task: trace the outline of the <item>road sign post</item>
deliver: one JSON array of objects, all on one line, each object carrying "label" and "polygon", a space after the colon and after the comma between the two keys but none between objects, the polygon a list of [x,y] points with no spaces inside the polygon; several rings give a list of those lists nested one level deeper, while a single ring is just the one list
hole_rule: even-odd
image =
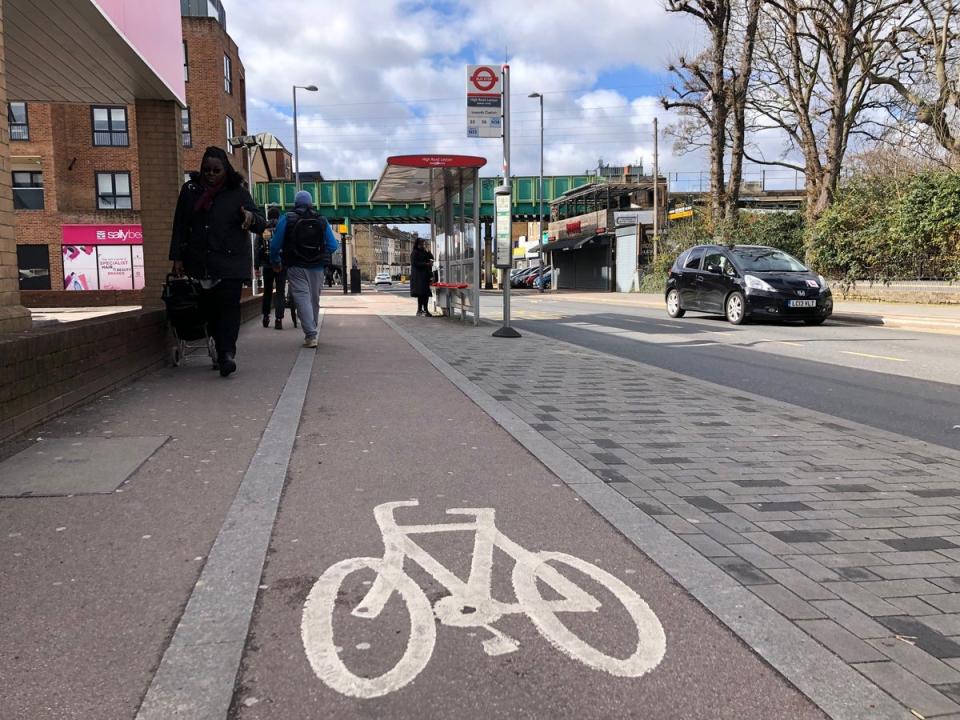
[{"label": "road sign post", "polygon": [[504,184],[496,189],[496,228],[495,232],[496,252],[496,263],[498,268],[504,269],[503,296],[503,326],[493,333],[494,337],[516,338],[521,336],[510,324],[510,270],[513,266],[512,247],[512,191],[510,169],[510,109],[509,86],[509,65],[503,65],[502,70],[503,148],[503,162]]}]

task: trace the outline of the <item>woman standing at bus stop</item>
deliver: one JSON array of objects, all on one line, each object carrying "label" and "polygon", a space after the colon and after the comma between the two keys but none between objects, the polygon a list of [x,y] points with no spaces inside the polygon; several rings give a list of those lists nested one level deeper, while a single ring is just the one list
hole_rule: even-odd
[{"label": "woman standing at bus stop", "polygon": [[218,366],[221,376],[226,377],[236,370],[235,353],[241,318],[240,302],[242,286],[251,282],[252,252],[248,231],[260,234],[266,229],[266,221],[243,184],[243,177],[233,169],[224,150],[217,147],[207,147],[199,173],[192,173],[189,181],[182,186],[175,212],[169,258],[173,261],[173,274],[178,275],[186,274],[200,282],[202,290],[200,300],[209,332],[216,344]]},{"label": "woman standing at bus stop", "polygon": [[411,270],[410,293],[411,297],[416,297],[418,301],[417,316],[431,316],[428,307],[428,301],[431,296],[432,269],[434,258],[433,254],[426,249],[423,239],[417,238],[414,243],[410,258]]}]

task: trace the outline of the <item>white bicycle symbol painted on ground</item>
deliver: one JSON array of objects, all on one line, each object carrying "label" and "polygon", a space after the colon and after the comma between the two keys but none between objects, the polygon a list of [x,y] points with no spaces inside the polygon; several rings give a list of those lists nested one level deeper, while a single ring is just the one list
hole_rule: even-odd
[{"label": "white bicycle symbol painted on ground", "polygon": [[[328,686],[345,695],[360,698],[380,697],[409,684],[429,663],[436,641],[436,620],[449,627],[484,629],[493,636],[482,643],[486,654],[493,656],[514,652],[520,644],[493,626],[498,619],[509,614],[526,614],[540,632],[556,649],[592,668],[620,677],[639,677],[655,668],[665,655],[666,639],[662,624],[646,602],[628,585],[595,565],[568,554],[556,552],[530,552],[496,529],[494,508],[448,508],[447,515],[471,516],[470,522],[398,526],[393,512],[398,508],[419,506],[417,500],[384,503],[374,508],[374,515],[382,533],[385,550],[383,558],[359,557],[345,559],[328,568],[311,589],[304,606],[301,633],[307,656],[316,675]],[[410,616],[410,636],[406,651],[394,667],[381,675],[371,678],[354,675],[342,660],[334,640],[333,618],[338,592],[349,575],[363,569],[375,571],[376,577],[362,601],[350,612],[355,618],[377,618],[394,592],[398,593]],[[558,612],[598,612],[602,603],[549,565],[547,561],[568,566],[592,578],[620,602],[637,628],[637,649],[625,659],[607,655],[577,636],[559,620]],[[412,535],[471,531],[475,537],[469,578],[464,582],[411,539]],[[506,604],[491,597],[491,574],[495,547],[514,559],[512,583],[517,602]],[[432,607],[428,596],[402,568],[409,558],[450,591]],[[538,588],[538,582],[550,587],[561,599],[545,600]]]}]

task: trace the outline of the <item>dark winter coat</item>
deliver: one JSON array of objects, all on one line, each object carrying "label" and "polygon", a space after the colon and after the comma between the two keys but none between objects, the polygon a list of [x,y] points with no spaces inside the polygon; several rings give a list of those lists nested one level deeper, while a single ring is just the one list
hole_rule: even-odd
[{"label": "dark winter coat", "polygon": [[410,257],[411,269],[410,296],[419,298],[431,296],[432,268],[434,257],[430,252],[422,248],[414,248]]},{"label": "dark winter coat", "polygon": [[266,230],[257,236],[256,240],[255,261],[255,268],[259,269],[271,266],[270,255],[270,239],[264,236],[267,230],[274,230],[277,225],[277,219],[272,219],[267,221]]},{"label": "dark winter coat", "polygon": [[254,221],[248,232],[263,233],[267,223],[245,188],[240,185],[228,185],[216,196],[209,210],[194,212],[194,206],[203,193],[204,188],[197,173],[182,187],[175,212],[169,258],[174,261],[182,261],[187,275],[194,278],[229,279],[251,280],[252,251],[249,233],[242,228],[243,218],[239,209],[246,209],[254,214]]}]

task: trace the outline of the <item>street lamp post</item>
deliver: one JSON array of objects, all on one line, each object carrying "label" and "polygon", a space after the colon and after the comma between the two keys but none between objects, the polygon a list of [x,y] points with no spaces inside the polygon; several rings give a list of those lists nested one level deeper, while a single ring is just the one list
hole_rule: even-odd
[{"label": "street lamp post", "polygon": [[[259,139],[255,136],[247,135],[228,138],[228,142],[232,148],[245,148],[246,152],[247,174],[247,183],[251,197],[253,197],[255,191],[253,177],[253,152],[257,147],[261,147]],[[250,231],[251,251],[251,262],[252,294],[257,295],[257,286],[255,266],[255,234]]]},{"label": "street lamp post", "polygon": [[303,89],[310,92],[315,92],[319,90],[316,85],[303,86],[299,86],[293,85],[293,115],[294,137],[295,179],[296,190],[300,191],[299,154],[297,114],[297,108],[296,89]]},{"label": "street lamp post", "polygon": [[539,99],[540,121],[540,168],[538,186],[538,200],[539,204],[538,217],[538,244],[539,248],[538,255],[539,260],[538,281],[540,294],[544,292],[543,279],[543,186],[544,160],[544,127],[543,104],[543,95],[537,92],[533,92],[527,97]]}]

